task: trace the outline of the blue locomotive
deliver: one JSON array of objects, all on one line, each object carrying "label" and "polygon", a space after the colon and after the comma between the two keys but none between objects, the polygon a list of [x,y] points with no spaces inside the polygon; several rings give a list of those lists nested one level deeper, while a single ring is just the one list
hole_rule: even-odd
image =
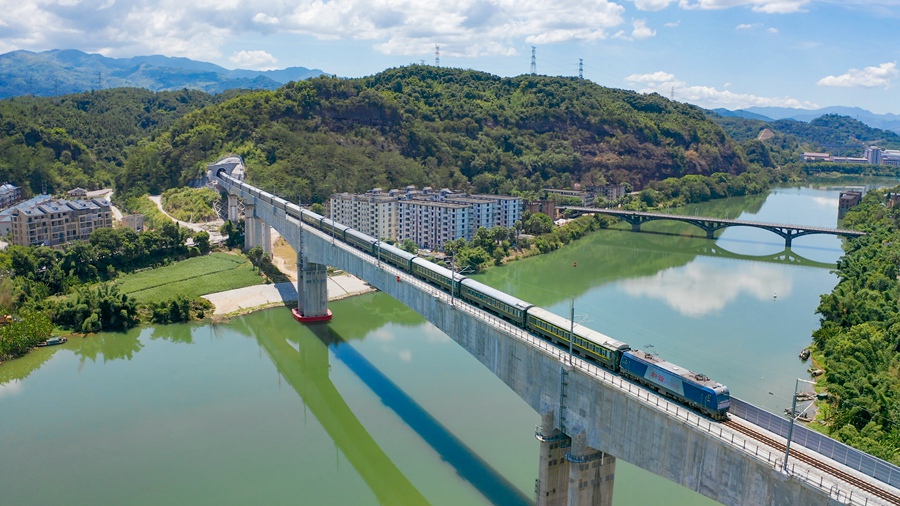
[{"label": "blue locomotive", "polygon": [[370,255],[378,258],[445,291],[466,302],[490,312],[566,350],[570,349],[578,356],[615,372],[718,420],[726,420],[730,404],[729,388],[701,374],[695,373],[645,352],[631,349],[629,345],[588,328],[465,276],[456,274],[449,270],[377,239],[245,184],[219,171],[219,177],[229,186],[237,187],[290,216]]}]

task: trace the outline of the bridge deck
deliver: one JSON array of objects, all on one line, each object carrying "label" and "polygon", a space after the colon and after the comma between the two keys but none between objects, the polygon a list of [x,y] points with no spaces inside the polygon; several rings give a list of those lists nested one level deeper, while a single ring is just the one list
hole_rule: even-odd
[{"label": "bridge deck", "polygon": [[560,209],[568,209],[579,212],[590,213],[596,213],[617,216],[635,216],[659,219],[668,219],[680,221],[700,221],[725,225],[790,230],[797,230],[855,237],[866,235],[865,232],[847,229],[841,229],[791,224],[785,224],[740,220],[660,213],[645,212],[571,206],[560,206]]}]

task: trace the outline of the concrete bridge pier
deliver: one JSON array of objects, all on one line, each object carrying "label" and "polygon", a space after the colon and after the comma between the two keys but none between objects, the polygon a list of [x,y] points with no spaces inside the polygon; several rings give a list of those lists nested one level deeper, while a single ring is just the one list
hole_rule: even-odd
[{"label": "concrete bridge pier", "polygon": [[227,219],[231,221],[236,223],[238,220],[238,214],[239,210],[238,205],[238,198],[236,195],[228,194],[227,199]]},{"label": "concrete bridge pier", "polygon": [[616,458],[586,446],[586,432],[582,431],[573,438],[560,431],[554,421],[554,412],[552,408],[541,417],[541,424],[536,430],[535,436],[540,442],[540,451],[538,475],[535,487],[537,506],[612,506]]},{"label": "concrete bridge pier", "polygon": [[265,223],[266,222],[258,218],[259,244],[261,245],[264,255],[271,260],[272,256],[272,240],[271,235],[272,227]]},{"label": "concrete bridge pier", "polygon": [[248,250],[252,248],[256,245],[257,235],[257,220],[255,217],[255,205],[245,203],[244,208],[244,237],[245,241],[244,246],[244,250]]},{"label": "concrete bridge pier", "polygon": [[298,259],[297,265],[298,279],[297,283],[298,305],[294,313],[295,319],[304,323],[311,323],[331,320],[331,313],[328,308],[327,279],[327,266],[309,262],[302,254]]},{"label": "concrete bridge pier", "polygon": [[566,456],[569,469],[568,486],[568,506],[582,505],[605,506],[613,506],[613,492],[616,458],[585,445],[586,433],[583,431],[571,439],[572,445]]},{"label": "concrete bridge pier", "polygon": [[555,427],[553,410],[541,416],[541,424],[536,430],[535,436],[540,442],[540,451],[538,475],[535,488],[537,506],[566,506],[568,499],[567,489],[568,491],[569,470],[568,462],[565,457],[571,446],[571,439]]}]

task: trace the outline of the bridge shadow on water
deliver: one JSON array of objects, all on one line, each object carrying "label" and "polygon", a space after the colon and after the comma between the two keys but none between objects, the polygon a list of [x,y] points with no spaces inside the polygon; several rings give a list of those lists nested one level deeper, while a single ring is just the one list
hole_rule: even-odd
[{"label": "bridge shadow on water", "polygon": [[[343,363],[377,395],[387,407],[391,409],[440,455],[442,459],[454,468],[459,476],[470,483],[486,498],[493,504],[516,505],[534,504],[531,500],[493,468],[410,397],[399,387],[348,343],[334,334],[330,330],[329,347],[335,357]],[[319,334],[323,331],[317,329],[315,333]]]},{"label": "bridge shadow on water", "polygon": [[[285,315],[278,312],[264,312],[256,316],[267,320],[267,325],[249,326],[246,319],[239,319],[230,324],[235,330],[255,338],[272,360],[280,374],[294,389],[377,497],[380,504],[427,504],[427,500],[391,461],[352,411],[330,379],[329,354],[339,360],[368,387],[439,455],[443,461],[453,467],[459,477],[467,481],[492,504],[526,505],[534,502],[453,434],[360,353],[330,325],[320,324],[307,327],[295,333],[282,331]],[[263,328],[274,330],[259,332]],[[290,325],[297,325],[291,318]]]}]

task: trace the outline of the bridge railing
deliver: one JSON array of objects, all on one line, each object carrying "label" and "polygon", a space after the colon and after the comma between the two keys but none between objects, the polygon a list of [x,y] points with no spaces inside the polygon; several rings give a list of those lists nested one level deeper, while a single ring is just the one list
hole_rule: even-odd
[{"label": "bridge railing", "polygon": [[[800,425],[795,425],[792,437],[793,442],[855,470],[897,488],[900,488],[900,467],[894,465],[868,454]],[[782,437],[787,437],[789,429],[789,419],[769,412],[739,399],[732,398],[732,411],[735,415]]]},{"label": "bridge railing", "polygon": [[[566,351],[525,331],[507,321],[473,306],[383,261],[380,268],[392,277],[397,276],[405,283],[413,286],[432,297],[449,305],[454,304],[455,310],[464,312],[503,331],[511,337],[524,342],[557,360],[564,366],[568,365],[651,407],[658,409],[683,422],[715,437],[747,455],[765,462],[777,471],[782,467],[783,455],[773,449],[730,429],[679,404],[671,402],[624,378],[605,369],[576,357],[570,357]],[[794,461],[791,466],[790,475],[794,478],[805,482],[810,486],[826,492],[828,496],[849,505],[867,506],[871,504],[879,504],[880,500],[854,489],[833,476],[800,462]],[[377,267],[379,260],[340,241],[334,241],[332,236],[298,222],[302,229],[308,233],[316,235],[362,260]]]}]

